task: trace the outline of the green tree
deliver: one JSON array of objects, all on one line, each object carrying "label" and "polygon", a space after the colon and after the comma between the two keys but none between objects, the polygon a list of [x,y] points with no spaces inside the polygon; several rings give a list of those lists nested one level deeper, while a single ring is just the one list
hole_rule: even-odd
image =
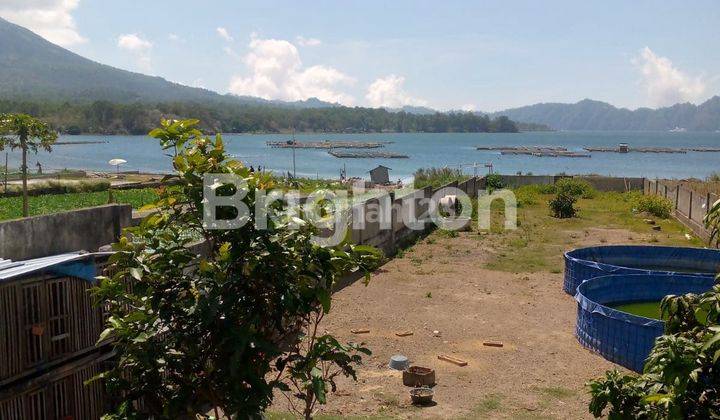
[{"label": "green tree", "polygon": [[47,124],[27,114],[0,114],[0,151],[8,147],[12,150],[20,149],[22,154],[22,165],[23,217],[29,217],[27,182],[27,154],[29,150],[35,153],[41,148],[50,152],[53,144],[57,138],[57,133],[49,128]]},{"label": "green tree", "polygon": [[[316,230],[310,224],[300,223],[298,229],[289,229],[289,223],[299,223],[279,202],[271,208],[280,218],[269,220],[267,229],[259,229],[251,222],[232,230],[209,229],[203,222],[203,179],[206,174],[234,174],[248,183],[243,200],[253,221],[258,190],[274,187],[270,176],[252,172],[226,155],[221,136],[206,137],[197,128],[198,120],[163,121],[161,127],[149,133],[166,149],[177,150],[173,163],[180,185],[164,190],[156,211],[114,245],[115,254],[111,258],[112,276],[102,278],[95,296],[106,305],[110,315],[101,339],[112,336],[119,363],[112,369],[100,375],[111,395],[118,400],[108,418],[146,417],[171,418],[214,412],[216,417],[249,418],[261,413],[270,403],[275,389],[291,392],[304,402],[301,414],[310,417],[317,402],[324,404],[327,390],[334,387],[334,376],[342,374],[355,377],[353,367],[367,349],[339,343],[333,336],[318,334],[317,323],[330,309],[332,286],[340,276],[354,269],[367,273],[380,257],[374,247],[345,245],[332,248],[314,245],[311,239]],[[233,194],[237,189],[233,184],[216,185],[217,195]],[[218,209],[219,218],[236,218],[237,212],[232,206]],[[204,242],[199,256],[190,246],[200,238]]]}]

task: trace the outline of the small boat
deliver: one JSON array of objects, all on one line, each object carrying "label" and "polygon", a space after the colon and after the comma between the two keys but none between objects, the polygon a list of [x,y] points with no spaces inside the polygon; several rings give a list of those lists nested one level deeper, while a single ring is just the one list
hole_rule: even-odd
[{"label": "small boat", "polygon": [[684,132],[688,131],[684,128],[677,126],[676,127],[670,130],[667,131],[671,132],[676,133],[682,132]]}]

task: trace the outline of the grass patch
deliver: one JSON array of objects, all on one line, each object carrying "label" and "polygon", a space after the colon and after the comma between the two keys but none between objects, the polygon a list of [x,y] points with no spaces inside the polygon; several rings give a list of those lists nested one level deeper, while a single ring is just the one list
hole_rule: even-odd
[{"label": "grass patch", "polygon": [[680,246],[705,246],[700,239],[694,237],[689,241],[684,235],[690,231],[674,219],[660,220],[662,232],[654,232],[649,225],[644,222],[644,215],[633,212],[636,195],[632,193],[598,192],[593,199],[579,199],[576,206],[579,210],[577,218],[559,219],[551,217],[547,202],[552,196],[548,194],[540,194],[537,190],[532,192],[538,197],[532,205],[528,203],[518,208],[518,228],[514,230],[505,230],[503,226],[504,220],[504,208],[501,200],[495,200],[491,206],[492,219],[489,234],[478,235],[477,239],[496,251],[486,264],[489,269],[511,272],[528,272],[545,271],[558,273],[562,272],[563,262],[562,255],[564,251],[581,246],[580,239],[586,236],[598,243],[608,242],[604,238],[588,236],[591,228],[622,229],[629,231],[633,240],[645,239],[643,242],[661,245]]},{"label": "grass patch", "polygon": [[[109,199],[109,191],[91,192],[29,196],[29,211],[31,216],[41,215],[107,204]],[[115,203],[130,204],[135,209],[154,202],[158,199],[157,189],[147,189],[121,190],[112,190]],[[0,202],[0,220],[16,219],[22,217],[22,197],[1,197]]]},{"label": "grass patch", "polygon": [[502,408],[502,396],[494,394],[490,394],[483,397],[478,404],[474,407],[472,411],[468,416],[462,417],[459,419],[473,419],[482,418],[486,416],[491,413],[498,411]]}]

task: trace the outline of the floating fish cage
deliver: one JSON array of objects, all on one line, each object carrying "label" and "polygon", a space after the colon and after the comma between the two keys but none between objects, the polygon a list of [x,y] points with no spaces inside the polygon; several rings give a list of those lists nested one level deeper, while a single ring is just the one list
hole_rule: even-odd
[{"label": "floating fish cage", "polygon": [[720,250],[685,247],[649,246],[618,245],[616,246],[601,246],[575,249],[564,254],[565,264],[565,271],[563,287],[564,291],[571,295],[575,295],[577,288],[581,283],[594,277],[615,274],[680,274],[709,277],[715,276],[720,270]]},{"label": "floating fish cage", "polygon": [[712,289],[714,282],[713,277],[694,276],[674,274],[621,274],[596,277],[582,283],[577,289],[575,298],[578,303],[576,329],[577,339],[583,346],[602,355],[606,359],[637,372],[642,372],[645,361],[653,347],[656,339],[664,333],[664,322],[659,319],[654,319],[628,313],[612,307],[620,304],[638,302],[658,302],[668,295],[679,295],[689,293],[702,293]]},{"label": "floating fish cage", "polygon": [[370,158],[405,159],[409,158],[408,155],[392,152],[368,151],[341,151],[333,149],[333,150],[328,151],[329,154],[337,158]]},{"label": "floating fish cage", "polygon": [[96,342],[104,328],[105,314],[104,308],[95,306],[90,291],[95,283],[94,278],[105,265],[106,256],[74,253],[19,262],[3,260],[0,264],[0,387],[25,378],[39,374],[65,362],[96,350],[98,346]]},{"label": "floating fish cage", "polygon": [[344,141],[312,141],[308,142],[278,141],[269,141],[265,143],[272,148],[287,148],[320,149],[348,148],[355,149],[362,149],[381,148],[390,143],[385,141],[377,142]]}]

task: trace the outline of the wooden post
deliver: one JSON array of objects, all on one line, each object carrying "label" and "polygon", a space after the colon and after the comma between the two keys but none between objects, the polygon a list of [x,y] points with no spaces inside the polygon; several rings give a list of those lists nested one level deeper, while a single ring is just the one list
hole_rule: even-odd
[{"label": "wooden post", "polygon": [[691,188],[689,191],[689,204],[688,219],[692,220],[692,216],[693,200],[693,191]]}]

